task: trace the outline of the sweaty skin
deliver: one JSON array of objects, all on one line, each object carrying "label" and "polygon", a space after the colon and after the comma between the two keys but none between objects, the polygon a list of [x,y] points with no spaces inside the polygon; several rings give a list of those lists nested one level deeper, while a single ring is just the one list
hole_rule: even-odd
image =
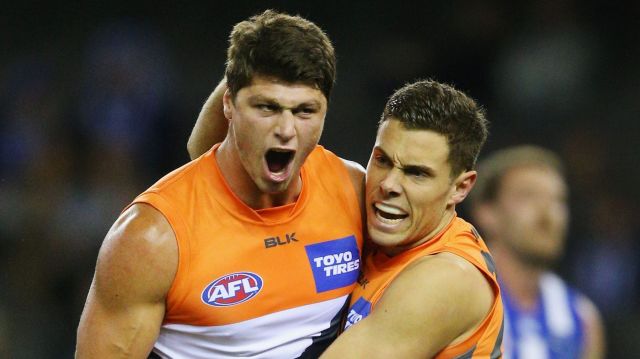
[{"label": "sweaty skin", "polygon": [[[393,280],[369,315],[342,333],[321,358],[348,358],[354,353],[367,358],[387,358],[391,357],[414,358],[433,357],[446,346],[461,342],[474,332],[490,311],[495,298],[493,290],[485,277],[473,264],[452,253],[443,252],[421,258],[405,269]],[[373,241],[389,258],[429,241],[453,219],[456,204],[461,202],[472,188],[476,177],[475,171],[465,171],[452,179],[448,156],[448,143],[442,135],[427,130],[407,130],[399,121],[391,119],[381,124],[373,151],[367,169],[366,193],[367,229]]]}]

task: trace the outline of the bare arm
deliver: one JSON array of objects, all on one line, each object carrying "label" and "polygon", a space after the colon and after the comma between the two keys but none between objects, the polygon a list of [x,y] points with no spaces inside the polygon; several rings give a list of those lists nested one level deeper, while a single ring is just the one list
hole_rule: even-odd
[{"label": "bare arm", "polygon": [[444,253],[427,257],[406,269],[391,283],[370,315],[357,323],[339,337],[322,356],[322,358],[343,358],[356,356],[366,358],[421,358],[432,357],[449,344],[460,342],[472,334],[490,310],[494,297],[492,289],[482,274],[470,263],[452,254]]},{"label": "bare arm", "polygon": [[604,327],[599,312],[593,303],[585,297],[581,297],[578,308],[578,312],[584,324],[585,342],[585,348],[581,358],[586,359],[601,359],[605,357],[606,350],[606,344]]},{"label": "bare arm", "polygon": [[223,112],[223,107],[222,98],[227,88],[226,79],[223,79],[216,87],[203,106],[187,143],[187,148],[191,159],[195,159],[210,149],[215,144],[222,141],[226,136],[228,128],[228,121]]},{"label": "bare arm", "polygon": [[174,233],[165,218],[156,210],[148,205],[136,204],[123,213],[110,230],[104,241],[99,254],[94,277],[78,327],[76,354],[76,358],[146,358],[156,340],[165,312],[165,298],[177,270],[177,246]]},{"label": "bare arm", "polygon": [[356,192],[359,202],[361,213],[363,220],[363,224],[366,217],[364,193],[365,193],[365,170],[362,165],[356,162],[348,160],[342,159],[342,160],[348,171],[350,176],[351,182]]}]

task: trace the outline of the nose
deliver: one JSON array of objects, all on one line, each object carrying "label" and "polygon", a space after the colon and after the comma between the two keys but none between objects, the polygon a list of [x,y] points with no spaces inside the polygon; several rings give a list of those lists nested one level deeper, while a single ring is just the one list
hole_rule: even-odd
[{"label": "nose", "polygon": [[275,130],[275,136],[283,142],[287,142],[293,138],[296,134],[295,127],[295,117],[291,110],[284,110],[280,115],[277,122]]},{"label": "nose", "polygon": [[383,194],[387,197],[391,198],[399,196],[402,190],[400,183],[400,172],[397,168],[389,169],[380,183],[380,188]]}]

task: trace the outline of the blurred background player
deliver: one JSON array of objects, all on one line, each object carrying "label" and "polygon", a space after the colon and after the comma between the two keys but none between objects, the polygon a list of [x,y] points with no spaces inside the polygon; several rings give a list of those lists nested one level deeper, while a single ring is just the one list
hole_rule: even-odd
[{"label": "blurred background player", "polygon": [[479,163],[476,187],[470,196],[470,202],[472,217],[486,239],[496,263],[505,305],[505,358],[520,359],[603,358],[605,351],[604,333],[599,314],[592,302],[569,286],[551,270],[563,253],[569,217],[568,204],[568,191],[561,159],[552,152],[535,146],[518,146],[504,149],[491,154]]}]

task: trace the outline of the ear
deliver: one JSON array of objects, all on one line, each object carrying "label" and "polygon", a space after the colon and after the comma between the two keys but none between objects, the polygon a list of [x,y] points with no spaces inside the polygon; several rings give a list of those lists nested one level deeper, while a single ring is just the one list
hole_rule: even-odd
[{"label": "ear", "polygon": [[233,111],[233,100],[229,89],[226,89],[223,96],[223,110],[224,116],[228,119],[226,120],[231,120]]},{"label": "ear", "polygon": [[454,188],[453,193],[450,199],[451,204],[455,205],[461,203],[467,196],[473,187],[476,181],[477,177],[477,171],[465,171],[458,176],[454,181]]}]

